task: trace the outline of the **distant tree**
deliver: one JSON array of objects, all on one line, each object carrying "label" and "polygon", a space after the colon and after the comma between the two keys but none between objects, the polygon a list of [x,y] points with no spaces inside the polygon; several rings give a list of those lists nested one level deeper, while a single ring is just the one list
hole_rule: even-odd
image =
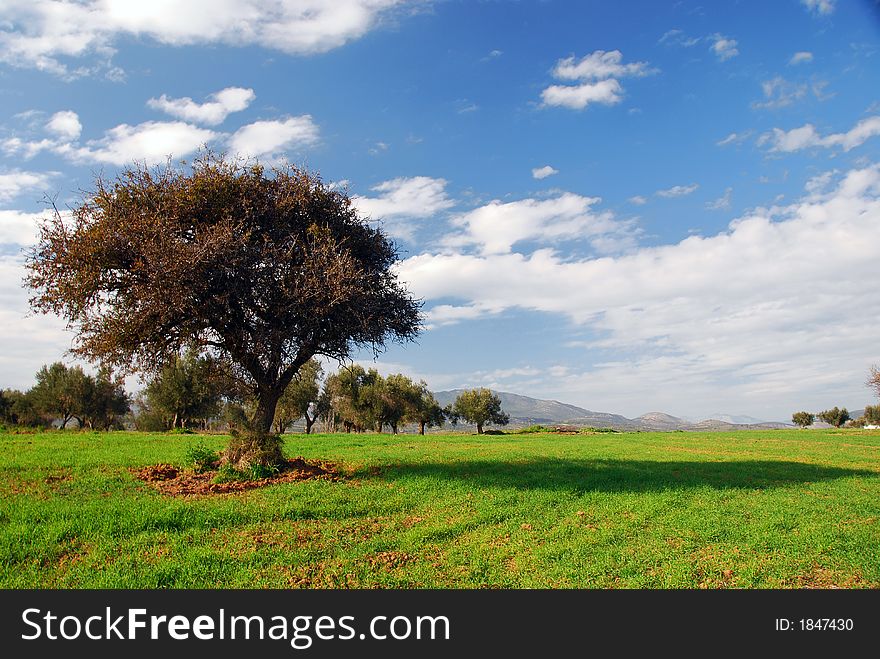
[{"label": "distant tree", "polygon": [[320,363],[315,359],[310,359],[299,370],[280,398],[276,409],[275,422],[275,431],[280,434],[292,423],[302,417],[306,424],[305,433],[309,434],[317,417],[315,409],[320,393],[319,381],[322,370]]},{"label": "distant tree", "polygon": [[31,390],[24,392],[19,390],[7,389],[2,394],[7,403],[6,422],[15,425],[29,427],[47,427],[51,425],[52,419],[42,413],[35,401]]},{"label": "distant tree", "polygon": [[407,412],[407,421],[417,423],[419,427],[419,434],[424,436],[426,427],[439,427],[443,425],[445,416],[443,408],[439,404],[432,392],[429,391],[427,385],[424,381],[420,381],[414,388],[411,404]]},{"label": "distant tree", "polygon": [[880,425],[880,404],[875,406],[866,406],[864,412],[864,418],[866,423],[872,425]]},{"label": "distant tree", "polygon": [[812,413],[804,411],[793,413],[792,422],[796,425],[804,428],[813,424],[816,416]]},{"label": "distant tree", "polygon": [[486,388],[463,391],[456,399],[452,405],[451,411],[453,418],[459,418],[476,425],[478,434],[482,434],[484,424],[488,423],[500,425],[506,425],[509,421],[509,417],[501,408],[501,402],[499,397]]},{"label": "distant tree", "polygon": [[148,407],[162,415],[170,428],[185,428],[189,422],[199,419],[206,419],[219,413],[222,396],[227,383],[227,379],[221,365],[214,359],[208,356],[200,356],[192,349],[181,355],[176,355],[164,365],[147,385],[144,391],[144,396]]},{"label": "distant tree", "polygon": [[95,385],[79,366],[68,367],[60,362],[56,362],[48,366],[44,365],[36,374],[36,384],[31,391],[33,402],[39,412],[44,415],[61,418],[61,427],[65,428],[70,419],[76,418],[82,428],[86,409],[88,392]]},{"label": "distant tree", "polygon": [[11,399],[7,396],[5,391],[0,390],[0,423],[5,424],[11,422],[10,414],[11,416],[12,403]]},{"label": "distant tree", "polygon": [[818,418],[827,423],[835,427],[840,427],[851,418],[846,408],[839,408],[835,406],[835,407],[829,410],[826,410],[818,414]]},{"label": "distant tree", "polygon": [[165,169],[126,168],[112,181],[97,177],[94,191],[72,209],[68,220],[57,213],[41,227],[39,240],[27,259],[31,306],[39,312],[60,314],[76,333],[73,354],[115,366],[152,372],[189,345],[229,362],[256,402],[249,434],[232,438],[224,456],[230,463],[243,468],[252,464],[279,464],[284,460],[278,437],[271,434],[277,403],[300,368],[315,354],[343,360],[357,348],[370,348],[378,354],[388,340],[402,342],[413,339],[420,328],[420,303],[409,294],[394,268],[399,256],[393,243],[362,216],[344,191],[325,185],[316,174],[287,165],[267,172],[264,167],[207,153],[194,160],[189,171],[169,164]]},{"label": "distant tree", "polygon": [[110,368],[105,366],[100,368],[94,377],[89,376],[87,380],[87,389],[83,409],[83,418],[81,423],[91,428],[106,430],[121,427],[120,418],[130,410],[130,400],[124,388],[124,379],[120,376],[115,376]]}]

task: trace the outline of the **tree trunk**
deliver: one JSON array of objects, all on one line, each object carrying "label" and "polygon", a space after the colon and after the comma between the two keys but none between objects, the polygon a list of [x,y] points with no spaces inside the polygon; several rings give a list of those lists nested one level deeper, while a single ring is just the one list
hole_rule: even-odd
[{"label": "tree trunk", "polygon": [[483,434],[483,424],[479,422],[475,425],[477,425],[477,430],[478,434]]},{"label": "tree trunk", "polygon": [[307,412],[304,417],[306,424],[305,433],[310,434],[313,425],[317,417],[310,418]]},{"label": "tree trunk", "polygon": [[425,422],[421,421],[419,423],[419,434],[424,436],[425,432]]}]

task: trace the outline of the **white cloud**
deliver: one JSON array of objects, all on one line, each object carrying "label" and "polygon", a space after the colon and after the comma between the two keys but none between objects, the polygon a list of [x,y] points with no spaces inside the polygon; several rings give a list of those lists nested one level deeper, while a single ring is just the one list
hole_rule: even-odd
[{"label": "white cloud", "polygon": [[353,201],[359,212],[373,220],[383,222],[385,230],[393,236],[409,240],[413,239],[416,227],[410,220],[428,218],[453,206],[455,202],[449,198],[446,192],[447,181],[441,178],[433,178],[424,176],[402,177],[384,182],[370,189],[380,194],[376,197],[354,196]]},{"label": "white cloud", "polygon": [[0,172],[0,202],[6,202],[17,197],[24,192],[29,190],[45,192],[51,178],[58,175],[53,172],[46,173],[12,170],[13,171]]},{"label": "white cloud", "polygon": [[629,202],[635,205],[641,206],[647,204],[648,200],[645,196],[637,195],[628,199]]},{"label": "white cloud", "polygon": [[149,2],[132,2],[128,0],[83,0],[79,2],[56,0],[6,0],[0,7],[0,59],[14,66],[30,67],[70,77],[92,70],[87,67],[71,70],[66,61],[93,57],[112,75],[120,75],[109,63],[118,42],[125,36],[144,37],[163,44],[176,46],[217,43],[232,46],[260,46],[292,54],[308,54],[325,52],[362,36],[376,25],[399,0],[279,0],[269,3],[259,0],[153,0]]},{"label": "white cloud", "polygon": [[558,173],[558,170],[549,165],[544,166],[539,168],[532,168],[532,177],[535,179],[540,180],[556,174]]},{"label": "white cloud", "polygon": [[27,246],[35,243],[38,236],[38,224],[46,215],[42,213],[27,213],[16,210],[0,210],[0,244],[13,244]]},{"label": "white cloud", "polygon": [[836,0],[801,0],[803,5],[810,11],[815,14],[822,15],[830,15],[835,10]]},{"label": "white cloud", "polygon": [[595,250],[603,252],[619,251],[633,247],[635,230],[632,223],[617,221],[610,212],[595,212],[592,207],[602,200],[597,197],[586,197],[572,193],[564,192],[551,199],[528,199],[504,203],[497,200],[452,218],[451,225],[459,230],[445,238],[444,245],[451,247],[475,246],[484,254],[498,254],[509,253],[515,244],[530,240],[540,240],[544,244],[565,239],[587,239]]},{"label": "white cloud", "polygon": [[731,59],[739,54],[738,45],[737,41],[717,33],[710,37],[713,43],[710,48],[713,51],[720,61],[725,61]]},{"label": "white cloud", "polygon": [[82,130],[82,125],[77,114],[72,111],[66,110],[57,112],[52,116],[45,126],[47,131],[57,136],[60,140],[68,142],[73,141],[78,139]]},{"label": "white cloud", "polygon": [[598,50],[576,61],[573,56],[559,60],[553,70],[553,76],[562,80],[577,80],[581,81],[598,80],[631,76],[640,77],[653,73],[646,62],[622,63],[622,54],[619,50],[607,51]]},{"label": "white cloud", "polygon": [[189,122],[211,125],[217,125],[223,122],[229,114],[246,109],[255,98],[255,94],[252,89],[236,87],[229,87],[208,96],[210,100],[200,104],[193,101],[190,97],[176,98],[170,98],[164,94],[157,99],[153,97],[147,101],[147,105],[152,108]]},{"label": "white cloud", "polygon": [[699,43],[702,39],[698,37],[690,38],[680,29],[672,29],[663,34],[657,42],[668,46],[673,45],[689,48]]},{"label": "white cloud", "polygon": [[[524,254],[496,250],[479,254],[448,253],[422,254],[403,261],[399,272],[415,294],[428,300],[458,300],[439,311],[437,320],[475,317],[515,308],[559,314],[590,330],[589,348],[602,351],[558,381],[543,385],[561,396],[564,391],[577,392],[575,402],[590,400],[591,409],[625,410],[634,407],[686,412],[685,407],[712,412],[720,399],[741,410],[769,407],[786,410],[845,404],[849,393],[867,398],[862,384],[868,365],[880,359],[876,343],[876,318],[871,313],[841,313],[840,309],[863,309],[874,298],[877,273],[876,245],[880,243],[880,166],[849,171],[829,193],[813,194],[789,206],[760,209],[731,223],[728,230],[711,237],[693,236],[676,244],[643,248],[624,256],[581,259],[564,258],[547,248]],[[574,356],[568,366],[579,366]]]},{"label": "white cloud", "polygon": [[787,131],[775,127],[771,132],[763,134],[758,142],[759,146],[770,143],[772,152],[792,152],[808,148],[821,147],[825,148],[840,147],[847,151],[859,146],[869,139],[880,134],[880,116],[873,116],[860,121],[851,129],[845,133],[830,134],[824,137],[818,133],[813,125],[808,123],[803,126]]},{"label": "white cloud", "polygon": [[121,124],[107,131],[102,139],[87,142],[85,146],[75,147],[68,145],[56,150],[65,155],[69,155],[73,160],[102,162],[117,165],[126,165],[135,162],[144,162],[149,165],[162,163],[168,158],[179,159],[194,152],[217,136],[215,132],[182,122],[154,122],[150,121],[133,126],[126,124]]},{"label": "white cloud", "polygon": [[726,146],[730,144],[739,144],[752,136],[753,132],[751,129],[742,133],[732,132],[724,138],[715,143],[718,146]]},{"label": "white cloud", "polygon": [[790,82],[779,76],[761,83],[765,101],[752,103],[752,107],[757,108],[766,108],[775,109],[788,106],[801,99],[806,95],[807,89],[807,84],[798,84]]},{"label": "white cloud", "polygon": [[729,187],[725,189],[725,193],[720,197],[710,202],[706,202],[706,210],[729,210],[731,207],[732,193],[733,189]]},{"label": "white cloud", "polygon": [[542,90],[542,101],[545,106],[558,106],[580,110],[592,103],[598,103],[606,105],[613,105],[619,103],[622,99],[622,87],[616,79],[609,79],[594,83],[586,83],[574,86],[562,85],[552,85]]},{"label": "white cloud", "polygon": [[289,150],[315,144],[319,138],[319,129],[309,114],[280,120],[272,120],[258,121],[239,128],[229,139],[229,145],[233,153],[245,156],[274,159]]},{"label": "white cloud", "polygon": [[580,110],[592,103],[611,105],[619,103],[623,96],[623,89],[618,78],[630,76],[639,77],[654,74],[658,70],[649,68],[647,62],[622,63],[622,53],[616,50],[612,51],[598,50],[576,61],[573,56],[559,60],[552,71],[552,75],[558,79],[568,81],[580,81],[575,85],[551,85],[544,89],[541,95],[544,106],[557,106]]},{"label": "white cloud", "polygon": [[800,51],[793,54],[789,61],[789,65],[795,65],[812,62],[814,58],[812,53],[807,51]]},{"label": "white cloud", "polygon": [[667,189],[658,190],[655,194],[661,197],[668,198],[674,198],[688,195],[694,192],[700,187],[695,183],[687,186],[677,185]]}]

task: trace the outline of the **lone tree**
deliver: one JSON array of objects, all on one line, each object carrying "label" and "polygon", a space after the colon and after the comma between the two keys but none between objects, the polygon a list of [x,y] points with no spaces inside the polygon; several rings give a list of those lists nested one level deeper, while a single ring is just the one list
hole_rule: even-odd
[{"label": "lone tree", "polygon": [[450,409],[451,414],[454,420],[460,418],[476,425],[478,434],[483,434],[483,425],[487,423],[506,425],[509,421],[509,417],[501,408],[501,402],[499,397],[486,388],[463,391],[453,403]]},{"label": "lone tree", "polygon": [[318,175],[291,165],[270,169],[206,152],[187,169],[170,164],[157,170],[138,165],[124,169],[114,181],[97,176],[94,188],[64,221],[57,211],[41,226],[40,239],[29,255],[27,285],[33,292],[30,305],[39,312],[60,314],[76,333],[73,354],[130,370],[153,370],[190,346],[227,362],[256,402],[251,431],[230,441],[225,458],[236,466],[279,463],[283,458],[278,437],[270,434],[278,400],[303,364],[318,353],[342,361],[356,348],[372,348],[377,355],[389,340],[404,342],[415,337],[420,325],[420,305],[395,276],[396,248],[385,235],[359,216],[345,192],[325,186]]},{"label": "lone tree", "polygon": [[793,413],[792,422],[796,425],[800,427],[805,428],[813,424],[816,416],[812,413],[804,411]]}]

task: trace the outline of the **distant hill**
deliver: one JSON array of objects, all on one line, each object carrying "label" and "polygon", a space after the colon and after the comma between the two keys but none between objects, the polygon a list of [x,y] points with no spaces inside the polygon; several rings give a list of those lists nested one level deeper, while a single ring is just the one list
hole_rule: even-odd
[{"label": "distant hill", "polygon": [[[625,430],[661,431],[680,430],[727,430],[789,427],[789,424],[760,421],[751,417],[720,414],[712,416],[718,417],[697,422],[693,422],[661,412],[650,412],[632,419],[617,414],[593,411],[554,400],[537,399],[518,394],[492,390],[501,400],[502,409],[510,416],[512,426],[519,427],[537,424],[557,424]],[[442,407],[453,402],[463,389],[433,392]]]}]

